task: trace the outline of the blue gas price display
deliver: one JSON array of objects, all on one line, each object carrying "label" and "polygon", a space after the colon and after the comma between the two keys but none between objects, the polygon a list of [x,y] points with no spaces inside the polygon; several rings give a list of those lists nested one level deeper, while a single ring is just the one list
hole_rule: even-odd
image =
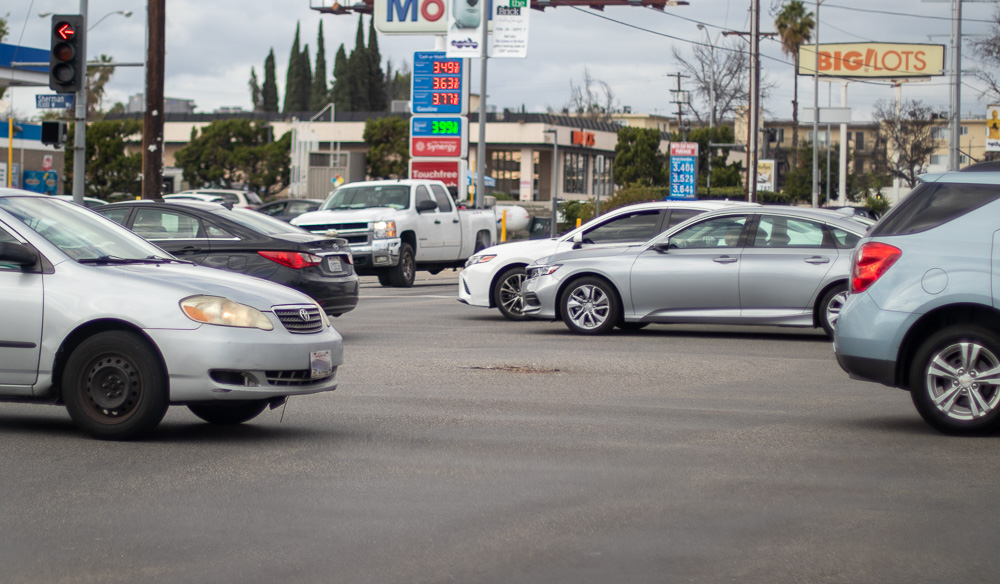
[{"label": "blue gas price display", "polygon": [[411,111],[418,114],[433,113],[465,114],[465,105],[463,97],[466,82],[467,72],[462,59],[446,57],[443,51],[414,52],[414,67],[412,75],[411,98]]}]

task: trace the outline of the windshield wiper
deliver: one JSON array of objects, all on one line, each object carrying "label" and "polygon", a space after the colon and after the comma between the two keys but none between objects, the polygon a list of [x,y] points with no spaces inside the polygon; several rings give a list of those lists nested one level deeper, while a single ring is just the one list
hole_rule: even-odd
[{"label": "windshield wiper", "polygon": [[186,261],[152,255],[142,258],[126,258],[110,255],[103,255],[95,258],[84,258],[77,260],[81,263],[92,264],[118,264],[122,265],[131,264],[144,264],[153,263],[157,264],[174,262],[179,263],[192,263]]}]

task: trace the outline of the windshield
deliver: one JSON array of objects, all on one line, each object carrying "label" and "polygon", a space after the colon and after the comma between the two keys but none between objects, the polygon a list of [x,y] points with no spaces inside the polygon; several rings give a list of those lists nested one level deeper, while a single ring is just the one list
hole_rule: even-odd
[{"label": "windshield", "polygon": [[292,225],[286,222],[258,212],[239,208],[235,208],[231,210],[221,208],[214,213],[238,223],[243,226],[263,234],[271,235],[275,235],[287,233],[311,233],[306,230]]},{"label": "windshield", "polygon": [[22,197],[0,197],[0,207],[73,259],[79,261],[110,257],[120,259],[146,259],[152,257],[171,258],[169,254],[114,222],[83,207],[56,199],[26,196]]},{"label": "windshield", "polygon": [[405,209],[409,206],[409,186],[403,185],[377,185],[373,186],[342,187],[333,192],[321,206],[319,210],[354,209],[360,209],[378,207],[387,207],[398,210]]}]

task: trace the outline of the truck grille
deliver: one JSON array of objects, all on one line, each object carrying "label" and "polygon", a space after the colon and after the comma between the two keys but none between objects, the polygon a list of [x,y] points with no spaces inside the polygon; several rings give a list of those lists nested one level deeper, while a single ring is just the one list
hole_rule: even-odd
[{"label": "truck grille", "polygon": [[368,223],[362,222],[356,222],[354,223],[331,223],[309,224],[303,224],[299,226],[312,232],[324,232],[329,230],[344,231],[366,231],[368,228]]},{"label": "truck grille", "polygon": [[313,305],[292,305],[288,306],[275,307],[274,312],[288,331],[295,334],[314,334],[322,331],[324,326],[322,317],[320,314],[319,308]]}]

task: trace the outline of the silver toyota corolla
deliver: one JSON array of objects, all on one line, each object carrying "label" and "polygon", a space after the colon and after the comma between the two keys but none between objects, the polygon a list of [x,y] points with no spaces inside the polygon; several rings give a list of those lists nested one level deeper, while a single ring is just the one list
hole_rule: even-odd
[{"label": "silver toyota corolla", "polygon": [[148,432],[160,422],[169,404],[186,404],[198,417],[213,423],[232,424],[247,421],[289,396],[334,390],[337,386],[336,371],[342,360],[342,340],[318,305],[300,292],[261,279],[199,266],[178,260],[119,225],[91,211],[56,198],[0,188],[0,356],[0,401],[64,403],[76,425],[97,438],[126,439]]},{"label": "silver toyota corolla", "polygon": [[715,323],[821,327],[830,335],[846,295],[851,252],[868,226],[832,211],[780,206],[745,206],[704,213],[645,243],[622,248],[571,251],[540,259],[528,268],[524,314],[541,319],[562,319],[574,333],[603,334],[616,327],[635,330],[651,323]]}]

